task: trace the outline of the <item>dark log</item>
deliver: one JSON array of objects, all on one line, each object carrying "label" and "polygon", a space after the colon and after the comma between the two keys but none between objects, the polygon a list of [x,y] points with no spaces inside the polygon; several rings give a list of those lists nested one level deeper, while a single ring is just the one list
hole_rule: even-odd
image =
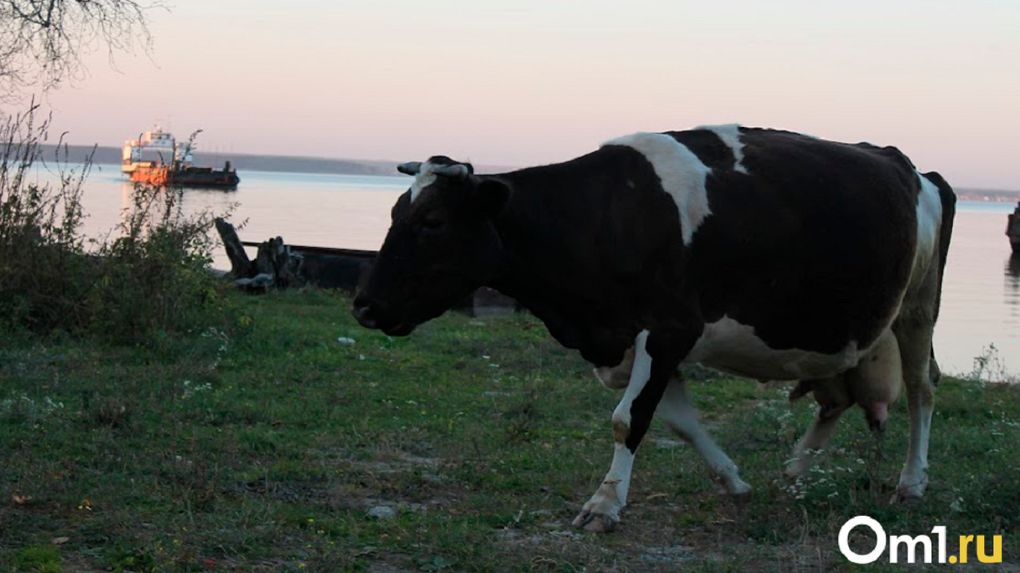
[{"label": "dark log", "polygon": [[299,255],[292,253],[290,246],[284,244],[282,238],[277,237],[276,242],[272,243],[274,268],[277,283],[281,283],[285,286],[292,286],[300,283],[299,275],[302,259]]},{"label": "dark log", "polygon": [[290,248],[286,245],[281,237],[276,237],[260,244],[254,265],[256,274],[266,274],[274,277],[274,285],[279,288],[285,288],[296,285],[300,282],[298,274],[301,261],[299,256],[291,254]]},{"label": "dark log", "polygon": [[275,275],[272,257],[272,252],[271,243],[273,239],[259,244],[254,262],[255,274],[266,274]]},{"label": "dark log", "polygon": [[233,225],[227,222],[222,218],[215,218],[215,224],[216,228],[223,242],[232,267],[230,272],[234,279],[250,278],[254,275],[251,261],[249,259],[239,238]]},{"label": "dark log", "polygon": [[250,260],[233,226],[222,218],[215,218],[215,225],[225,247],[232,267],[230,274],[238,287],[245,290],[264,291],[269,287],[284,288],[301,284],[300,271],[302,259],[300,254],[292,253],[290,247],[286,245],[281,237],[276,237],[257,245],[258,250],[254,261]]}]

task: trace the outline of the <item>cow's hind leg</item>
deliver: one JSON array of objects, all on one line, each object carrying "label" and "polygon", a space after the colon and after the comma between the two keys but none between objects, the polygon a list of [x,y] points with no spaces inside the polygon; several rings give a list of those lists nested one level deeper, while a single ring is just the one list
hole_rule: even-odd
[{"label": "cow's hind leg", "polygon": [[618,365],[614,367],[599,367],[594,369],[593,372],[597,379],[608,389],[615,390],[622,389],[628,386],[632,373],[635,355],[635,349],[632,347],[625,352],[624,360]]},{"label": "cow's hind leg", "polygon": [[902,502],[916,502],[922,498],[928,483],[928,462],[927,458],[935,389],[932,383],[932,341],[938,284],[938,268],[933,266],[917,289],[907,294],[892,328],[899,345],[904,384],[906,388],[910,418],[910,437],[907,458],[899,480],[895,500]]},{"label": "cow's hind leg", "polygon": [[931,383],[930,370],[932,323],[921,318],[908,316],[897,321],[893,328],[899,342],[910,417],[910,439],[906,462],[900,476],[895,500],[902,502],[915,502],[920,500],[928,484],[928,462],[927,458],[935,389]]},{"label": "cow's hind leg", "polygon": [[809,429],[795,447],[785,470],[787,476],[793,478],[801,475],[812,466],[817,456],[829,442],[834,432],[840,417],[853,403],[847,401],[842,403],[820,404],[815,417]]},{"label": "cow's hind leg", "polygon": [[697,413],[687,395],[686,382],[675,375],[671,380],[660,403],[658,412],[673,431],[693,447],[706,463],[712,472],[730,495],[739,498],[746,498],[751,494],[752,488],[740,478],[737,466],[716,444],[699,421]]}]

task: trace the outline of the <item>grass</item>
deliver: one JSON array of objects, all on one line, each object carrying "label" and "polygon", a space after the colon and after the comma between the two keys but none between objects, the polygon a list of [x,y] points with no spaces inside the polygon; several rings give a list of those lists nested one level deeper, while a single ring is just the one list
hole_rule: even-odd
[{"label": "grass", "polygon": [[[1003,562],[1020,561],[1020,388],[948,379],[939,388],[930,455],[932,484],[924,503],[913,509],[888,505],[906,449],[907,413],[902,402],[893,409],[887,436],[879,449],[857,411],[848,414],[819,467],[804,481],[791,483],[781,478],[782,463],[814,413],[806,401],[789,407],[785,385],[763,385],[695,371],[692,393],[705,421],[756,491],[750,502],[738,507],[719,494],[699,458],[656,423],[639,454],[629,504],[618,531],[604,536],[576,533],[568,524],[602,479],[612,455],[611,412],[619,396],[595,382],[588,365],[550,339],[540,323],[528,316],[478,320],[450,313],[400,340],[362,329],[349,317],[347,298],[323,292],[296,292],[230,301],[240,307],[235,323],[144,348],[116,347],[67,338],[46,341],[8,336],[0,347],[0,572],[179,571],[856,571],[838,551],[835,539],[843,522],[862,513],[878,519],[890,534],[922,534],[946,524],[953,552],[958,534],[1003,535]],[[898,570],[884,558],[868,571]]]}]

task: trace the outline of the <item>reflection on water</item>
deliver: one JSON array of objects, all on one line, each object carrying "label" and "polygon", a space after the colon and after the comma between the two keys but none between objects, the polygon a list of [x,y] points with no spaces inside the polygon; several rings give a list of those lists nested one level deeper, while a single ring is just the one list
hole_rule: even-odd
[{"label": "reflection on water", "polygon": [[[1012,284],[1013,288],[1016,289],[1020,278],[1020,254],[1014,254],[1007,260],[1006,269],[1007,282]],[[1009,281],[1011,277],[1013,281]]]},{"label": "reflection on water", "polygon": [[993,344],[1005,369],[1012,373],[1020,373],[1020,262],[1011,259],[1011,248],[1002,231],[1008,213],[1012,212],[1012,204],[959,203],[943,286],[942,305],[935,335],[935,351],[944,370],[953,373],[965,373],[974,370],[974,358],[987,354]]},{"label": "reflection on water", "polygon": [[1003,296],[1004,304],[1008,307],[1009,315],[1016,319],[1020,313],[1020,254],[1016,254],[1009,257],[1006,262],[1004,275],[1005,285]]},{"label": "reflection on water", "polygon": [[[232,223],[245,223],[238,232],[244,241],[261,241],[280,235],[290,244],[378,250],[390,223],[390,208],[409,183],[408,178],[245,172],[237,192],[187,189],[181,203],[186,214],[207,210],[221,214],[233,208]],[[994,345],[1007,371],[1020,374],[1020,259],[1010,258],[1010,246],[1002,231],[1012,204],[959,203],[944,282],[941,312],[935,335],[935,349],[944,372],[960,374],[973,371],[974,358],[985,354],[990,345]],[[125,183],[118,166],[98,166],[87,181],[83,205],[88,216],[83,227],[88,236],[101,237],[117,226],[125,209],[131,209],[130,185]],[[221,248],[217,250],[214,263],[219,269],[231,266]]]}]

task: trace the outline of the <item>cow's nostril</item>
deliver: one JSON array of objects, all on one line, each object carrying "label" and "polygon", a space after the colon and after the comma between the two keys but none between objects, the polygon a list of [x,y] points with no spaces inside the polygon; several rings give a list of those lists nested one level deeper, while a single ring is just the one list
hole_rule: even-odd
[{"label": "cow's nostril", "polygon": [[375,328],[378,326],[377,321],[377,314],[373,306],[370,302],[366,301],[355,300],[352,310],[352,314],[361,325],[368,328]]}]

